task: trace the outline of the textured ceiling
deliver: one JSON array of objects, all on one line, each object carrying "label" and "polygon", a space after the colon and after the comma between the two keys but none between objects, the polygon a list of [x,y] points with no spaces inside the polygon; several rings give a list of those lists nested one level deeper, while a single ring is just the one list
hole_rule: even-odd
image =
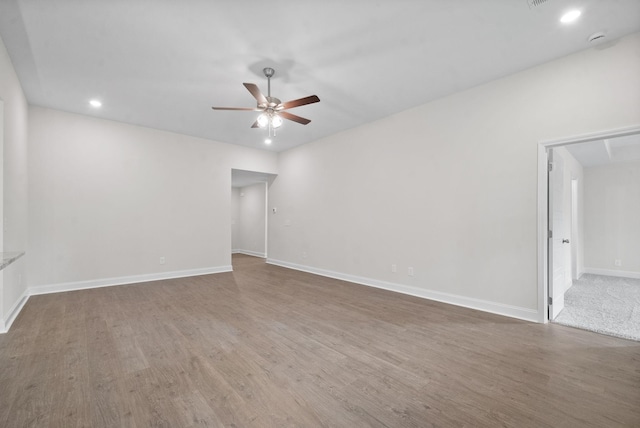
[{"label": "textured ceiling", "polygon": [[[281,151],[417,106],[426,102],[590,47],[587,38],[596,31],[606,31],[605,43],[640,29],[640,0],[550,0],[531,8],[527,0],[447,0],[311,1],[113,0],[0,0],[0,32],[30,103],[52,108],[268,150]],[[250,128],[257,113],[213,111],[210,106],[255,106],[255,101],[241,83],[254,82],[266,93],[265,65],[277,69],[272,84],[272,95],[284,101],[314,94],[319,96],[322,102],[290,110],[313,121],[306,126],[286,121],[271,146],[264,145],[266,131]],[[583,16],[571,25],[560,25],[559,16],[569,8],[580,8]],[[99,111],[88,107],[89,98],[100,98],[104,105]]]}]

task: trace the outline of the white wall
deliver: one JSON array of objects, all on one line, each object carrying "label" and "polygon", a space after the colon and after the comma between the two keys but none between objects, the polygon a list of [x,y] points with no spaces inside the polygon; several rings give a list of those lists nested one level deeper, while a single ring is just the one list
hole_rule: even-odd
[{"label": "white wall", "polygon": [[[587,272],[605,274],[640,277],[640,161],[636,161],[585,168],[585,263]],[[623,264],[617,267],[614,263],[617,258]]]},{"label": "white wall", "polygon": [[240,188],[234,186],[231,191],[231,223],[232,245],[231,243],[232,252],[239,252],[240,246],[240,203]]},{"label": "white wall", "polygon": [[238,229],[239,239],[239,244],[238,251],[244,253],[260,257],[266,257],[265,237],[266,183],[259,183],[253,185],[242,187],[239,194],[239,225]]},{"label": "white wall", "polygon": [[[570,288],[572,284],[571,266],[572,260],[572,255],[570,250],[575,247],[575,256],[577,256],[577,268],[578,278],[584,271],[584,170],[581,164],[563,147],[559,147],[554,149],[556,155],[561,156],[564,161],[564,169],[563,186],[564,190],[563,201],[563,217],[567,226],[565,233],[566,238],[570,238],[570,245],[566,246],[565,257],[566,289]],[[577,180],[578,188],[577,232],[576,236],[571,236],[572,215],[571,182],[573,179]]]},{"label": "white wall", "polygon": [[[0,252],[3,251],[4,239],[4,101],[0,98],[0,169],[0,190],[0,223],[3,227],[0,227]],[[2,297],[2,293],[0,293],[0,306],[1,308]]]},{"label": "white wall", "polygon": [[[2,230],[1,251],[25,251],[27,247],[27,129],[28,122],[27,103],[20,84],[3,42],[0,38],[0,98],[3,102],[3,135],[1,147],[2,171],[0,175],[2,194],[0,203]],[[0,273],[0,333],[11,322],[20,302],[24,300],[26,289],[26,264],[27,254]]]},{"label": "white wall", "polygon": [[[96,281],[112,278],[129,278],[141,275],[166,275],[231,269],[231,168],[276,173],[277,156],[273,153],[37,107],[30,107],[29,112],[30,129],[29,140],[29,282],[32,287],[63,285],[43,288],[51,291],[85,285],[95,285]],[[165,257],[166,264],[159,264],[160,257]]]},{"label": "white wall", "polygon": [[[270,214],[269,261],[358,280],[415,294],[534,320],[538,320],[537,247],[537,148],[539,141],[632,125],[640,123],[640,34],[625,37],[608,49],[584,51],[477,87],[280,154],[278,176],[270,189],[270,206],[278,206],[278,213]],[[408,267],[414,267],[415,276],[408,276]],[[398,272],[391,273],[390,265],[397,264]]]}]

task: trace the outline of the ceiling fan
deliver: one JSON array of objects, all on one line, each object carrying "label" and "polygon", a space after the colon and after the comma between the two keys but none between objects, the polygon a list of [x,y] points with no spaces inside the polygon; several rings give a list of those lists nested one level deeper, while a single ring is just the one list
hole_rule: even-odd
[{"label": "ceiling fan", "polygon": [[283,102],[279,99],[271,96],[270,87],[270,79],[276,73],[273,68],[268,67],[263,69],[263,73],[267,77],[268,83],[268,93],[266,97],[264,96],[256,85],[252,83],[242,83],[257,101],[257,107],[211,107],[215,110],[227,110],[252,111],[263,112],[258,117],[251,127],[254,128],[264,128],[268,127],[270,131],[281,126],[284,119],[290,120],[305,125],[311,122],[311,120],[289,113],[285,110],[318,102],[321,100],[315,95],[313,95],[291,101]]}]

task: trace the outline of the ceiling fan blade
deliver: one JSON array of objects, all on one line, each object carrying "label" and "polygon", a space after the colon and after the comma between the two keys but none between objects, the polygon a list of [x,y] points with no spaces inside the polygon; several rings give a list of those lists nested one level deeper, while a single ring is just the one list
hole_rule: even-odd
[{"label": "ceiling fan blade", "polygon": [[315,95],[310,96],[290,101],[281,104],[276,108],[279,110],[283,110],[301,106],[318,102],[321,100]]},{"label": "ceiling fan blade", "polygon": [[259,128],[258,122],[257,120],[252,124],[251,128]]},{"label": "ceiling fan blade", "polygon": [[292,114],[285,111],[280,111],[282,112],[277,113],[282,117],[289,120],[305,125],[311,122],[311,120],[295,115]]},{"label": "ceiling fan blade", "polygon": [[212,109],[217,110],[223,110],[242,111],[263,111],[263,109],[252,107],[244,108],[246,107],[212,107]]},{"label": "ceiling fan blade", "polygon": [[245,86],[258,102],[259,105],[264,105],[268,104],[268,102],[265,96],[264,96],[256,85],[252,83],[243,83],[244,87]]}]

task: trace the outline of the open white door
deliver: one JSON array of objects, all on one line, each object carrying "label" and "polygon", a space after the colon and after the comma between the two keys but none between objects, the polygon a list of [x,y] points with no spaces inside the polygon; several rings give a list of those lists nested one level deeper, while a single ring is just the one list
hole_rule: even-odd
[{"label": "open white door", "polygon": [[563,244],[565,234],[563,212],[564,183],[563,178],[564,172],[563,157],[556,155],[555,157],[552,150],[549,151],[549,201],[548,205],[549,213],[549,224],[550,230],[548,244],[549,268],[549,319],[554,320],[564,307],[565,277],[566,273],[565,258],[565,254]]}]

